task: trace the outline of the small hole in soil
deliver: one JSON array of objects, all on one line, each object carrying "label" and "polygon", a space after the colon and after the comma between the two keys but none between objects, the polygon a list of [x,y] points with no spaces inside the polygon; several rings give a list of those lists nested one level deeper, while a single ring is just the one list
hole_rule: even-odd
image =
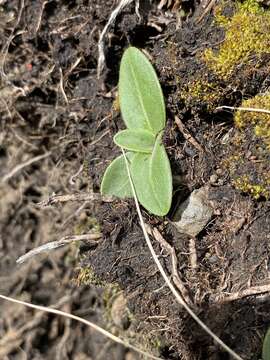
[{"label": "small hole in soil", "polygon": [[38,201],[41,196],[41,193],[39,191],[32,187],[30,187],[26,189],[24,193],[24,196],[29,198],[29,196],[32,200],[36,200]]},{"label": "small hole in soil", "polygon": [[140,26],[136,26],[133,31],[129,34],[130,43],[134,46],[143,48],[150,37],[152,37],[156,36],[160,34],[154,27],[149,26],[145,26],[139,25]]},{"label": "small hole in soil", "polygon": [[56,1],[52,1],[47,3],[46,4],[44,12],[46,13],[48,18],[54,15],[57,8],[57,3]]},{"label": "small hole in soil", "polygon": [[7,156],[7,153],[5,148],[1,147],[0,148],[0,158],[3,158]]},{"label": "small hole in soil", "polygon": [[38,36],[36,42],[36,47],[38,51],[43,52],[48,52],[49,50],[48,42],[44,39]]}]

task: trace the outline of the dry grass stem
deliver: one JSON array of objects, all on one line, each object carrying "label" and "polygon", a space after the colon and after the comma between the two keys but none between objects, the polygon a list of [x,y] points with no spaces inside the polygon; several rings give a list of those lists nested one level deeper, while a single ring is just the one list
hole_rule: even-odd
[{"label": "dry grass stem", "polygon": [[77,321],[86,325],[90,327],[101,334],[115,342],[133,350],[138,353],[148,358],[156,360],[162,360],[161,358],[157,357],[146,352],[134,346],[114,335],[104,329],[93,323],[87,320],[72,314],[59,310],[49,307],[42,306],[36,305],[23,301],[22,301],[6,296],[0,294],[0,298],[11,302],[29,307],[43,312],[50,313]]},{"label": "dry grass stem", "polygon": [[98,47],[99,56],[98,58],[97,77],[100,78],[100,76],[104,68],[105,62],[105,54],[104,50],[105,46],[104,44],[105,40],[104,39],[109,28],[114,22],[119,13],[127,6],[133,2],[135,0],[120,0],[119,4],[111,14],[107,23],[101,33],[99,38]]},{"label": "dry grass stem", "polygon": [[223,106],[219,106],[221,107],[217,107],[216,110],[221,110],[225,109],[226,111],[226,109],[236,111],[234,110],[241,111],[258,112],[263,113],[270,114],[270,110],[264,109],[243,107],[239,107]]}]

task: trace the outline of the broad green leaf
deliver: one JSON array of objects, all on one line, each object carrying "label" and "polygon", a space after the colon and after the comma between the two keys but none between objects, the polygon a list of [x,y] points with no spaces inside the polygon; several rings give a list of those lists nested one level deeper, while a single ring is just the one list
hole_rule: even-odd
[{"label": "broad green leaf", "polygon": [[164,146],[160,144],[155,145],[155,149],[152,155],[139,153],[135,154],[131,164],[131,172],[139,202],[150,212],[156,215],[163,216],[167,214],[171,207],[172,191],[172,181],[170,165],[167,156]]},{"label": "broad green leaf", "polygon": [[153,134],[146,130],[133,130],[127,129],[117,133],[114,138],[114,142],[119,146],[125,149],[136,152],[149,153],[151,153],[153,150],[155,142],[155,138]]},{"label": "broad green leaf", "polygon": [[165,127],[165,123],[166,117],[164,100],[162,90],[158,78],[152,65],[143,53],[135,47],[130,47],[125,51],[121,61],[120,69],[119,88],[119,93],[120,107],[123,119],[128,129],[143,129],[151,131],[155,135]]},{"label": "broad green leaf", "polygon": [[263,344],[262,356],[263,360],[270,360],[270,330],[269,328],[265,336]]},{"label": "broad green leaf", "polygon": [[160,133],[157,138],[155,144],[151,158],[150,163],[150,181],[158,202],[166,214],[168,212],[171,206],[172,198],[172,176],[170,163],[164,146],[161,139],[162,137],[162,133]]},{"label": "broad green leaf", "polygon": [[[121,155],[112,161],[112,162],[107,168],[104,174],[101,185],[101,194],[105,195],[116,196],[120,198],[124,198],[133,197],[133,195],[127,171],[126,166],[125,160],[123,155]],[[126,155],[129,161],[132,162],[134,157],[133,153],[128,152]]]}]

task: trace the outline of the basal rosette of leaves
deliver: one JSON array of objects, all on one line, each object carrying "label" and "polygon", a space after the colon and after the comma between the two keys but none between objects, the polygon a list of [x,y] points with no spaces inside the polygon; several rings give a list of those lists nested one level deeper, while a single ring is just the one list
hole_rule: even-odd
[{"label": "basal rosette of leaves", "polygon": [[[165,126],[166,118],[164,99],[161,87],[154,68],[143,53],[135,47],[130,47],[125,51],[120,64],[119,91],[119,98],[121,114],[127,129],[121,131],[116,134],[114,138],[115,144],[127,151],[126,155],[129,163],[131,175],[139,202],[151,213],[156,215],[163,216],[169,212],[171,206],[172,196],[172,177],[170,163],[164,146],[162,143],[162,134]],[[122,198],[128,198],[133,196],[124,157],[122,154],[114,160],[105,171],[101,185],[101,193],[105,195],[112,195]]]}]

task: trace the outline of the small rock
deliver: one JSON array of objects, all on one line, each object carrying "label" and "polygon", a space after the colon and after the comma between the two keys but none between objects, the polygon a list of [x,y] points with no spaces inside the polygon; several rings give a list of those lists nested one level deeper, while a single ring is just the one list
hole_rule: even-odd
[{"label": "small rock", "polygon": [[216,184],[218,180],[218,176],[215,174],[214,174],[210,176],[210,180],[209,178],[211,184]]},{"label": "small rock", "polygon": [[200,233],[213,216],[214,211],[209,202],[208,197],[208,185],[197,190],[194,190],[188,198],[188,199],[181,204],[175,214],[173,220],[173,225],[177,228],[179,232],[186,234],[193,237]]}]

